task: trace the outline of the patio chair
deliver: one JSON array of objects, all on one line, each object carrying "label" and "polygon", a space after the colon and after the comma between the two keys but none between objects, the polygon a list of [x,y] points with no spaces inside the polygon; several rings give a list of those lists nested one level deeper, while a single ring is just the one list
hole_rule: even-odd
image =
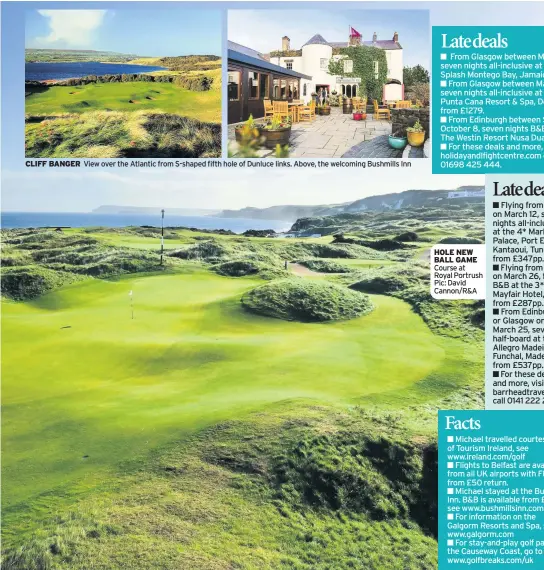
[{"label": "patio chair", "polygon": [[287,101],[283,102],[284,101],[273,101],[273,115],[274,119],[284,120],[290,117],[290,115]]},{"label": "patio chair", "polygon": [[377,120],[382,119],[391,120],[391,114],[389,109],[387,108],[379,108],[378,103],[375,99],[373,102],[374,110],[374,119]]},{"label": "patio chair", "polygon": [[412,104],[410,100],[399,100],[401,101],[397,101],[396,108],[399,109],[407,108],[411,108]]},{"label": "patio chair", "polygon": [[272,102],[268,99],[264,99],[264,115],[265,119],[269,117],[273,117],[274,115],[274,111]]},{"label": "patio chair", "polygon": [[352,98],[353,106],[353,110],[355,111],[359,111],[366,112],[367,100],[367,98],[355,97],[356,98]]},{"label": "patio chair", "polygon": [[298,118],[300,122],[306,121],[310,121],[310,122],[314,120],[316,116],[315,111],[315,104],[312,100],[309,105],[306,105],[299,108],[298,113]]}]

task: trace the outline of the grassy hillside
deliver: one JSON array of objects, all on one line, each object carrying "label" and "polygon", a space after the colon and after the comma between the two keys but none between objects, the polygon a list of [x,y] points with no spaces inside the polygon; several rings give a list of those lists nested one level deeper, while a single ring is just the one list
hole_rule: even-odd
[{"label": "grassy hillside", "polygon": [[25,49],[25,62],[45,62],[49,63],[60,62],[90,62],[129,63],[137,57],[133,54],[126,54],[115,52],[92,50],[74,50],[52,49]]},{"label": "grassy hillside", "polygon": [[[150,228],[99,229],[61,231],[21,230],[4,231],[3,332],[3,569],[12,570],[156,569],[337,570],[428,570],[436,567],[436,408],[482,407],[483,341],[473,305],[437,302],[422,295],[429,270],[421,256],[423,244],[399,254],[327,238],[280,240],[167,229],[165,266],[159,265],[157,232]],[[268,300],[298,291],[325,309],[330,295],[373,305],[327,322],[313,323],[267,317],[245,309],[241,300],[268,283],[273,293]],[[343,273],[314,273],[302,278],[285,269],[284,261],[303,260],[307,267],[342,266]],[[133,291],[134,320],[128,292]],[[449,316],[449,329],[439,326]],[[384,278],[377,290],[376,276]],[[239,269],[256,268],[246,275]]]},{"label": "grassy hillside", "polygon": [[26,99],[25,111],[28,115],[49,117],[69,113],[81,113],[97,110],[128,111],[149,110],[180,115],[206,122],[221,123],[220,106],[220,94],[214,91],[204,92],[189,91],[169,83],[160,83],[130,82],[128,83],[98,83],[72,87],[52,87],[42,92],[36,93]]}]

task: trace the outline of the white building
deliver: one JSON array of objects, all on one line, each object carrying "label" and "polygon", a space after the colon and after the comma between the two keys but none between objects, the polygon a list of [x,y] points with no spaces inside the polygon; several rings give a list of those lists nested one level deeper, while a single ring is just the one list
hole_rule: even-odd
[{"label": "white building", "polygon": [[[328,42],[318,33],[311,38],[298,50],[291,50],[290,40],[286,35],[282,39],[282,49],[277,52],[272,52],[268,55],[270,63],[286,68],[313,78],[301,81],[301,98],[305,101],[310,100],[312,92],[317,93],[321,87],[329,92],[336,91],[342,95],[353,97],[358,95],[360,78],[336,76],[328,74],[329,60],[344,60],[344,70],[347,75],[353,71],[353,61],[349,60],[346,55],[332,54],[340,48],[361,45],[377,47],[385,51],[387,62],[387,82],[384,86],[382,97],[383,101],[392,101],[404,99],[403,70],[403,49],[399,42],[398,33],[394,33],[391,40],[379,40],[375,32],[372,41],[365,41],[354,29],[346,42]],[[379,62],[375,61],[377,77],[379,71]]]}]

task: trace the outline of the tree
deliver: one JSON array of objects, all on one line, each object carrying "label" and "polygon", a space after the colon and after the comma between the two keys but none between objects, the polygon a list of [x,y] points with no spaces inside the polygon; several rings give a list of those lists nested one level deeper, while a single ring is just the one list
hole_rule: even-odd
[{"label": "tree", "polygon": [[[332,58],[329,62],[328,72],[332,75],[347,77],[357,77],[361,78],[359,93],[362,97],[367,96],[374,98],[381,97],[382,89],[387,79],[387,60],[384,50],[371,46],[351,46],[346,48],[340,48],[336,53],[342,57],[339,59]],[[344,72],[344,60],[353,60],[353,72]]]},{"label": "tree", "polygon": [[419,64],[413,67],[405,66],[403,71],[404,85],[408,89],[414,85],[428,83],[430,82],[430,77],[429,72]]}]

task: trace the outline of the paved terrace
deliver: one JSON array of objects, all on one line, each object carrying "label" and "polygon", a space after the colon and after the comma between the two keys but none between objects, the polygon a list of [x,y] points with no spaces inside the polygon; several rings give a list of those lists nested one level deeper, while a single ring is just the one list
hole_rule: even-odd
[{"label": "paved terrace", "polygon": [[[290,142],[290,158],[399,158],[403,157],[403,151],[390,148],[388,142],[388,136],[391,132],[391,122],[383,120],[374,120],[373,115],[368,114],[366,121],[354,121],[351,114],[343,114],[341,108],[332,107],[330,116],[316,116],[315,120],[311,122],[295,123],[292,127]],[[234,135],[234,125],[230,125],[228,133],[230,153],[236,156],[237,146]],[[412,148],[409,152],[409,158],[416,158],[423,157],[423,150]],[[257,152],[260,157],[272,157],[275,151],[262,148]]]}]

